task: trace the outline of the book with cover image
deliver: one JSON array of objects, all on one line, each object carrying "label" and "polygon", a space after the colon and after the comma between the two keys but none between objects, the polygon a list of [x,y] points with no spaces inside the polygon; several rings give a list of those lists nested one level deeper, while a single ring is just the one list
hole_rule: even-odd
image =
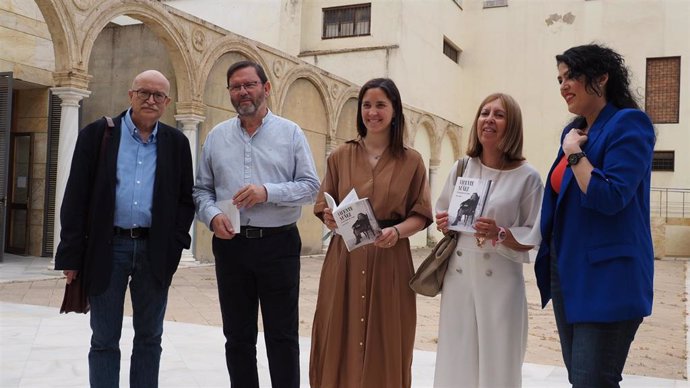
[{"label": "book with cover image", "polygon": [[381,233],[381,229],[375,217],[372,206],[367,198],[360,199],[357,195],[356,191],[352,189],[339,205],[334,198],[326,192],[324,194],[328,207],[332,209],[333,215],[337,225],[336,233],[341,235],[345,243],[347,248],[350,252],[355,249],[362,246],[373,243]]},{"label": "book with cover image", "polygon": [[492,181],[484,179],[462,177],[458,177],[451,198],[448,211],[449,223],[448,229],[456,231],[475,233],[474,226],[475,220],[482,216],[488,197]]}]

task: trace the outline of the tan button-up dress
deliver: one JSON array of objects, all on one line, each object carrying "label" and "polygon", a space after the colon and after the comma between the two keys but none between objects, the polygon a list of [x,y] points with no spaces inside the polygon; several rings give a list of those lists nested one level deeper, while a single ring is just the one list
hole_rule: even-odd
[{"label": "tan button-up dress", "polygon": [[[410,387],[412,358],[416,321],[416,308],[415,295],[407,285],[414,271],[408,238],[400,239],[394,247],[384,249],[369,245],[348,252],[341,236],[335,235],[331,241],[323,265],[313,326],[310,366],[310,383],[312,387],[325,388],[341,387],[354,388]],[[427,219],[426,227],[433,221],[425,165],[419,153],[411,149],[405,149],[404,158],[396,159],[386,150],[373,170],[361,142],[350,141],[333,151],[328,160],[327,170],[314,210],[315,214],[321,218],[326,205],[323,192],[327,192],[340,202],[354,186],[360,198],[369,198],[378,220],[403,220],[412,215],[420,215]]]}]

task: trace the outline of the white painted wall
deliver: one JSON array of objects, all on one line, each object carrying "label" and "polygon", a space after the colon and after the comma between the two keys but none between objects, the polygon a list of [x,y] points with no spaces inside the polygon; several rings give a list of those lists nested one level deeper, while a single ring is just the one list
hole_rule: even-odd
[{"label": "white painted wall", "polygon": [[[571,116],[559,94],[556,78],[555,56],[570,47],[595,41],[609,46],[623,55],[632,73],[633,86],[644,98],[646,59],[654,57],[681,56],[681,101],[680,124],[657,124],[659,133],[656,150],[676,150],[676,172],[653,172],[652,185],[690,188],[690,88],[690,22],[690,0],[510,0],[507,8],[483,9],[480,0],[465,0],[460,36],[472,37],[465,46],[462,80],[457,87],[465,89],[457,102],[460,112],[460,124],[469,130],[474,112],[483,97],[494,91],[504,91],[514,96],[522,107],[526,132],[525,151],[527,157],[544,176],[555,157],[561,129]],[[572,22],[564,22],[562,17],[569,14],[575,17]],[[556,21],[548,25],[547,19],[559,19]]]},{"label": "white painted wall", "polygon": [[292,55],[297,55],[299,51],[301,18],[300,12],[301,0],[164,0],[165,4],[171,6],[238,34],[271,46]]},{"label": "white painted wall", "polygon": [[[489,93],[500,91],[513,95],[522,106],[526,134],[525,153],[529,161],[545,176],[554,158],[561,130],[571,117],[558,92],[554,56],[572,46],[596,41],[608,45],[624,55],[633,75],[634,88],[644,97],[646,59],[652,57],[681,56],[681,122],[677,124],[659,124],[656,150],[676,150],[676,172],[654,172],[653,186],[690,188],[690,100],[688,96],[690,73],[690,0],[509,0],[507,7],[483,9],[481,0],[464,0],[462,10],[451,0],[372,0],[371,36],[321,40],[322,8],[361,3],[353,0],[168,0],[166,3],[228,29],[295,55],[307,52],[323,52],[317,55],[303,55],[302,59],[360,85],[372,77],[385,76],[393,78],[399,86],[405,103],[443,117],[464,127],[463,136],[467,136],[477,105]],[[463,50],[458,65],[441,54],[444,35]],[[322,53],[329,51],[391,46],[395,48],[332,54]]]}]

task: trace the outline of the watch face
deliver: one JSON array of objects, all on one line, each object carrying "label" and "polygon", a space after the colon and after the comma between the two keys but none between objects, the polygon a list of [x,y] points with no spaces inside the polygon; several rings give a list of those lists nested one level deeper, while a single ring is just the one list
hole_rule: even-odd
[{"label": "watch face", "polygon": [[578,163],[580,159],[584,156],[584,153],[580,153],[582,152],[578,153],[575,153],[568,156],[568,164],[570,165],[574,165]]}]

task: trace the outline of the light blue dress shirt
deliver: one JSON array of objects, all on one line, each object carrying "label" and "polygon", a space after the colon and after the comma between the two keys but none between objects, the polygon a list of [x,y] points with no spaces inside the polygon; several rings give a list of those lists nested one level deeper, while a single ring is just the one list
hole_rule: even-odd
[{"label": "light blue dress shirt", "polygon": [[158,122],[155,126],[146,143],[142,140],[136,127],[131,118],[131,108],[125,115],[122,121],[120,143],[117,158],[116,193],[114,220],[114,225],[126,229],[151,226],[151,214],[157,159],[157,140]]},{"label": "light blue dress shirt", "polygon": [[286,225],[297,221],[301,214],[301,206],[313,203],[318,192],[320,184],[309,145],[301,128],[295,123],[273,114],[269,111],[256,131],[251,137],[241,125],[238,116],[215,126],[208,135],[202,149],[201,157],[198,164],[196,182],[193,194],[199,220],[210,227],[211,220],[222,211],[215,205],[216,201],[231,199],[243,187],[250,184],[263,185],[267,192],[267,202],[257,204],[249,208],[240,209],[240,222],[242,226],[273,227]]}]

